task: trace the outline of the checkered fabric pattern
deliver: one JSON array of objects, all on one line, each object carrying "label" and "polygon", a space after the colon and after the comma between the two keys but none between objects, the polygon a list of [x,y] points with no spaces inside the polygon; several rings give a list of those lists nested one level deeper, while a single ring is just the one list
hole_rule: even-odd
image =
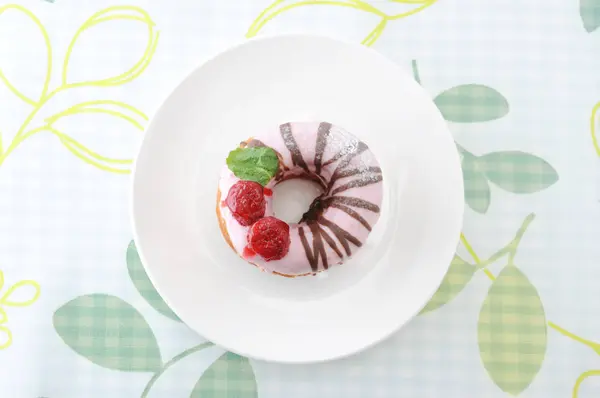
[{"label": "checkered fabric pattern", "polygon": [[479,347],[482,361],[489,373],[496,383],[502,386],[503,390],[516,395],[523,391],[532,381],[531,373],[536,374],[539,370],[539,364],[543,359],[546,352],[547,336],[547,328],[545,314],[541,301],[537,292],[525,275],[515,266],[510,265],[505,267],[492,286],[480,312],[478,326]]},{"label": "checkered fabric pattern", "polygon": [[217,359],[214,363],[202,376],[192,391],[191,397],[249,397],[256,396],[257,389],[255,376],[252,367],[247,359],[232,353],[227,352]]},{"label": "checkered fabric pattern", "polygon": [[[404,2],[381,0],[300,1],[142,0],[0,0],[0,209],[0,243],[2,282],[0,289],[0,396],[13,398],[138,397],[366,398],[565,397],[590,398],[600,396],[600,289],[600,244],[600,208],[596,183],[600,163],[592,139],[600,98],[598,69],[600,6],[594,0],[460,1],[423,0]],[[423,312],[390,339],[356,356],[326,364],[290,366],[251,360],[223,351],[195,334],[175,316],[153,288],[136,254],[128,216],[129,170],[145,124],[172,89],[203,59],[247,36],[294,32],[326,35],[354,42],[365,41],[413,74],[435,102],[448,123],[461,154],[465,187],[464,235],[448,274]]]},{"label": "checkered fabric pattern", "polygon": [[162,364],[160,353],[155,337],[146,321],[132,306],[117,297],[99,294],[94,294],[79,297],[69,302],[56,311],[53,319],[55,329],[68,345],[81,355],[89,359],[93,362],[107,368],[125,371],[155,371],[161,368]]}]

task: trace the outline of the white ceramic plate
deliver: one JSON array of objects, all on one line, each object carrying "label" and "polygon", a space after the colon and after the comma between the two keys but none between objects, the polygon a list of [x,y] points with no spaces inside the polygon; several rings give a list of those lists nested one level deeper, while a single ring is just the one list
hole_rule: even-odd
[{"label": "white ceramic plate", "polygon": [[[135,237],[145,268],[159,293],[185,323],[211,341],[241,355],[270,361],[300,363],[330,360],[358,352],[390,336],[419,312],[437,289],[448,268],[459,239],[463,208],[463,188],[459,157],[446,124],[428,94],[402,69],[372,49],[321,37],[292,35],[251,40],[228,50],[196,69],[167,99],[150,124],[137,159],[133,181],[133,220]],[[286,278],[263,273],[236,256],[221,237],[215,212],[216,188],[225,157],[241,140],[286,121],[328,121],[339,125],[366,142],[381,163],[384,179],[384,201],[380,218],[366,244],[348,263],[331,269],[325,277]]]}]

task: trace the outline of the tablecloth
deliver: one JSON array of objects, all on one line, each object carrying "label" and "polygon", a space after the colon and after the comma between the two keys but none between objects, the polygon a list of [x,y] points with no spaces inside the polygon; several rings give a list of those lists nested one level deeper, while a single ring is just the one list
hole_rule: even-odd
[{"label": "tablecloth", "polygon": [[[309,397],[461,398],[468,397],[600,397],[600,146],[596,138],[600,92],[600,0],[530,0],[526,2],[499,0],[170,0],[13,0],[0,2],[0,396],[5,398],[184,397],[304,398]],[[258,35],[293,32],[326,35],[374,47],[409,71],[431,95],[450,126],[462,158],[466,208],[460,246],[440,289],[419,315],[392,338],[363,353],[342,360],[314,365],[283,365],[251,360],[224,351],[188,329],[160,298],[144,272],[132,236],[128,212],[131,163],[147,122],[176,84],[203,60],[230,45]]]}]

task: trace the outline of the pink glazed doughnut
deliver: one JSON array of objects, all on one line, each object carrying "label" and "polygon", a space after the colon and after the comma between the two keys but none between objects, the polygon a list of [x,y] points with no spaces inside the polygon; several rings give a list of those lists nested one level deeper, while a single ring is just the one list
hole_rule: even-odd
[{"label": "pink glazed doughnut", "polygon": [[[243,142],[230,153],[220,175],[217,197],[217,214],[221,231],[227,243],[242,258],[266,272],[291,277],[314,275],[334,265],[340,265],[357,251],[366,241],[372,229],[379,219],[383,193],[382,172],[377,160],[367,145],[343,129],[328,122],[296,122],[281,124],[279,128]],[[295,178],[308,179],[318,184],[324,192],[315,199],[299,221],[288,224],[276,218],[273,209],[273,188],[280,182]]]}]

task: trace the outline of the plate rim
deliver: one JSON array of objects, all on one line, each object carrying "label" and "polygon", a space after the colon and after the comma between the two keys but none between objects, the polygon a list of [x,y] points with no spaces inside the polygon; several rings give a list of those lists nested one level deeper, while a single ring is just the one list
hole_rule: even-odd
[{"label": "plate rim", "polygon": [[[181,319],[181,323],[185,325],[200,337],[228,351],[247,358],[271,363],[288,364],[315,364],[335,361],[359,354],[389,339],[419,315],[438,290],[449,269],[455,250],[448,255],[444,254],[439,257],[449,257],[444,272],[432,286],[432,291],[423,302],[404,322],[400,322],[397,326],[386,331],[379,338],[339,354],[309,359],[288,359],[280,357],[276,359],[254,354],[250,354],[238,349],[233,349],[227,344],[221,343],[218,337],[205,335],[195,328],[187,324],[180,316],[176,306],[172,305],[167,297],[161,293],[157,283],[147,265],[146,257],[142,246],[137,244],[139,236],[135,213],[136,201],[135,189],[138,170],[138,162],[147,142],[146,137],[164,106],[197,71],[226,53],[231,52],[250,43],[284,38],[301,39],[325,40],[369,52],[396,69],[401,73],[408,73],[398,63],[376,50],[360,43],[325,35],[306,33],[281,33],[279,34],[264,34],[250,38],[234,41],[198,61],[163,98],[149,119],[145,127],[141,141],[138,145],[132,164],[129,186],[129,217],[133,238],[144,270],[154,288],[161,298],[177,316]],[[453,154],[456,172],[461,175],[457,181],[459,185],[456,190],[463,199],[456,201],[456,207],[452,212],[457,221],[453,226],[455,230],[456,240],[454,247],[458,248],[464,221],[465,204],[464,199],[464,182],[462,175],[462,162],[458,149]],[[449,138],[454,139],[447,121],[436,106],[436,112],[445,125]],[[433,102],[431,95],[416,81],[429,98]]]}]

